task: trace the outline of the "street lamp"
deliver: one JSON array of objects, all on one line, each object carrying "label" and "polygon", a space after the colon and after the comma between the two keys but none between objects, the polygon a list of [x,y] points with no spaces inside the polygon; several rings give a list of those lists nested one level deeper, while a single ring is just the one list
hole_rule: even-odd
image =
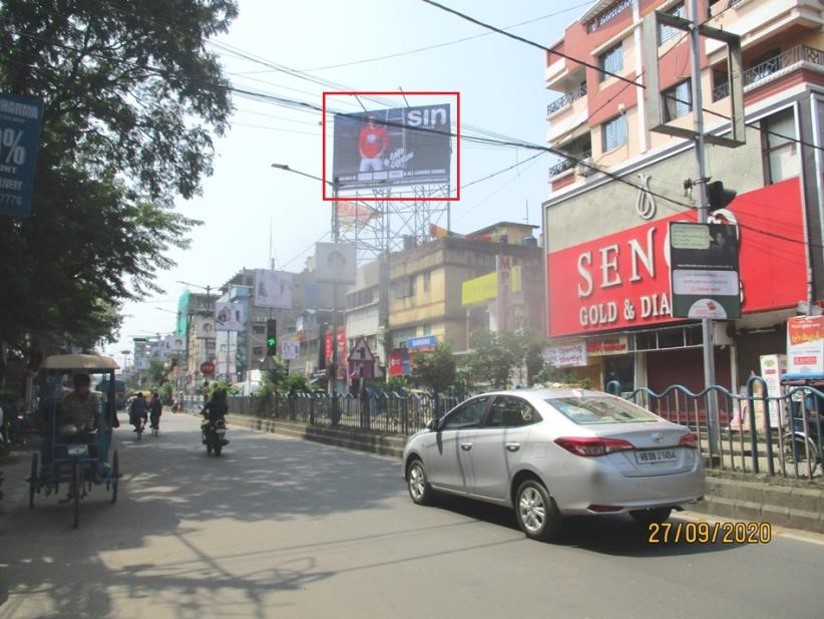
[{"label": "street lamp", "polygon": [[[338,192],[338,185],[335,183],[315,175],[291,168],[288,164],[272,163],[271,167],[277,169],[294,173],[315,180],[325,183],[332,188],[333,201],[332,210],[332,235],[333,243],[339,243],[339,226],[337,202]],[[338,335],[338,315],[337,292],[337,284],[333,282],[333,324],[332,347],[332,358],[333,370],[331,378],[331,389],[333,397],[337,395],[338,351],[337,337]],[[337,399],[335,398],[332,405],[337,406]]]}]

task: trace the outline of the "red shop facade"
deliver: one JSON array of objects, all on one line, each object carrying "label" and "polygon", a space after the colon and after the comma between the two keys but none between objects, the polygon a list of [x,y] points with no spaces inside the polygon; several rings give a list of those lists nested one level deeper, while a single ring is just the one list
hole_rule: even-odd
[{"label": "red shop facade", "polygon": [[[675,383],[696,390],[704,387],[701,323],[672,317],[668,252],[668,228],[671,221],[696,221],[695,211],[685,211],[554,251],[550,244],[547,259],[548,329],[552,345],[579,346],[576,373],[591,378],[594,387],[603,388],[609,380],[620,380],[623,392],[644,386],[658,392]],[[751,372],[759,373],[759,356],[784,352],[786,321],[808,294],[808,260],[800,184],[796,178],[738,195],[728,208],[727,222],[738,225],[740,244],[739,256],[742,302],[742,319],[716,322],[714,332],[717,383],[738,391]]]}]

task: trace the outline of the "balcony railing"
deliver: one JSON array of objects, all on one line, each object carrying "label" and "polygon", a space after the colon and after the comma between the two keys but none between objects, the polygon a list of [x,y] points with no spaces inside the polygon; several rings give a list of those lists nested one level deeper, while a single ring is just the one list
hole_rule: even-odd
[{"label": "balcony railing", "polygon": [[[744,88],[758,82],[782,70],[802,62],[806,62],[824,67],[824,51],[804,45],[800,45],[754,66],[744,72],[743,79]],[[713,101],[717,101],[729,95],[729,82],[723,82],[713,88]]]},{"label": "balcony railing", "polygon": [[587,94],[586,82],[584,82],[577,88],[572,91],[566,93],[562,96],[551,103],[547,107],[547,116],[548,116],[557,111],[566,107]]},{"label": "balcony railing", "polygon": [[548,175],[550,179],[575,166],[578,160],[585,159],[591,156],[591,150],[581,152],[580,154],[574,154],[570,155],[571,158],[564,159],[556,164],[550,167],[548,171]]}]

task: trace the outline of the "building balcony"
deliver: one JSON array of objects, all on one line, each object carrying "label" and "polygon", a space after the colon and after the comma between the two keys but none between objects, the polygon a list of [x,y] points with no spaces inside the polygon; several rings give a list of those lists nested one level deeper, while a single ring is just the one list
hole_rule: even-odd
[{"label": "building balcony", "polygon": [[566,93],[562,96],[551,103],[547,107],[547,118],[549,118],[552,114],[569,106],[574,102],[587,95],[587,91],[586,82],[583,82],[575,89]]},{"label": "building balcony", "polygon": [[[745,71],[743,76],[744,92],[746,93],[757,88],[767,81],[781,76],[801,68],[809,68],[816,71],[824,72],[824,50],[822,50],[804,45],[799,45],[756,65]],[[729,96],[729,82],[724,82],[714,86],[712,100],[716,101]]]},{"label": "building balcony", "polygon": [[562,160],[548,169],[548,176],[550,180],[567,171],[576,167],[578,160],[586,159],[591,157],[591,151],[586,151],[570,155],[571,158],[565,159]]}]

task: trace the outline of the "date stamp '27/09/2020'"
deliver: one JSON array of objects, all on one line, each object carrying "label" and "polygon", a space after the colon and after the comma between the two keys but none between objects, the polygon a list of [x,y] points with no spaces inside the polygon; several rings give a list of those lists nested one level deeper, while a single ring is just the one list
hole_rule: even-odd
[{"label": "date stamp '27/09/2020'", "polygon": [[648,544],[657,544],[680,543],[687,544],[767,544],[773,539],[772,525],[768,522],[667,522],[660,523],[650,523],[648,527]]}]

